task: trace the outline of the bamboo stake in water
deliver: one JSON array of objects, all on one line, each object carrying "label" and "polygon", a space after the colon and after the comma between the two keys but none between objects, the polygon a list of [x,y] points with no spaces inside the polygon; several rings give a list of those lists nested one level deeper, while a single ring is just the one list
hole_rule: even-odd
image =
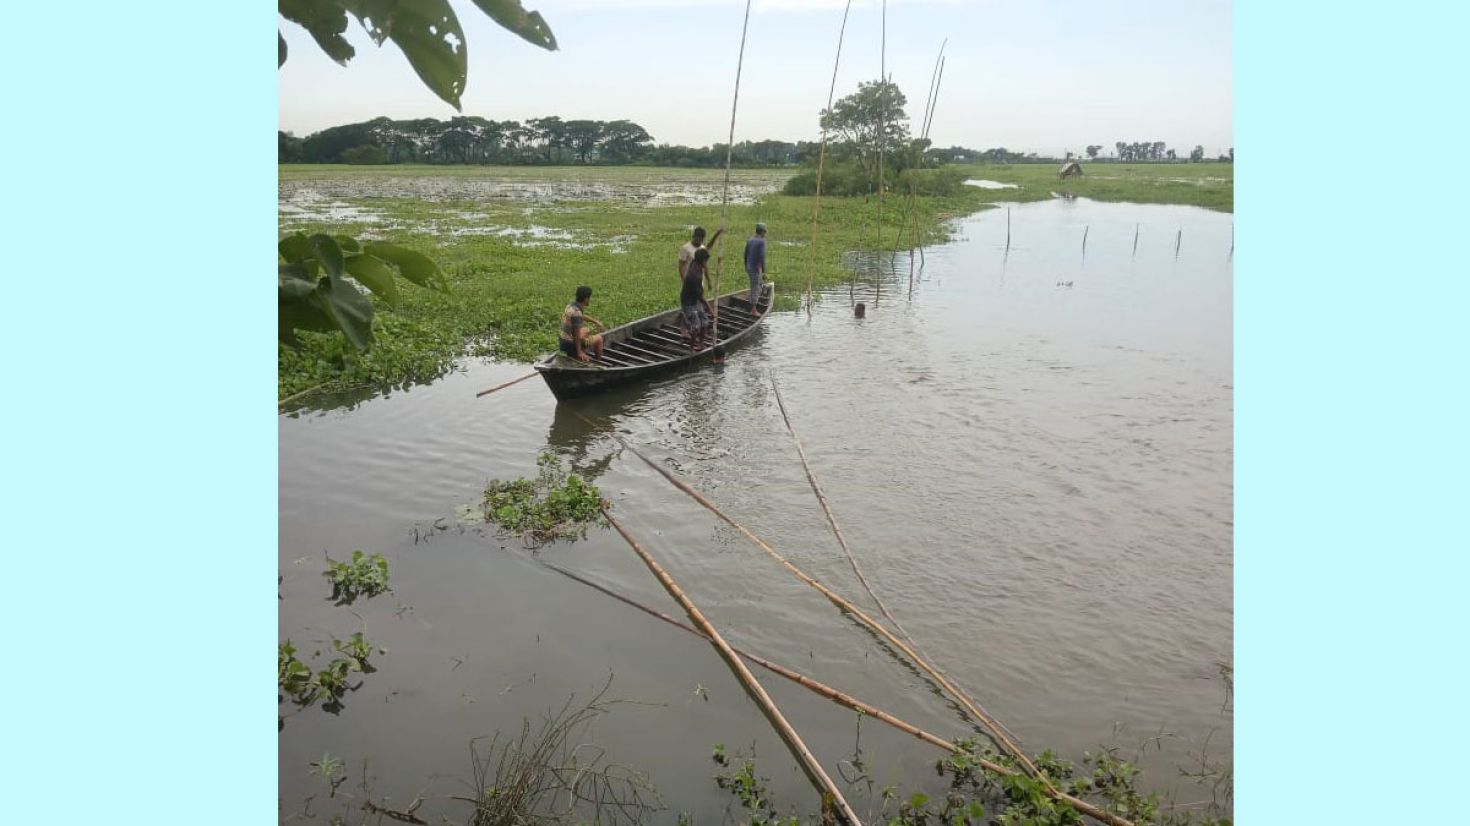
[{"label": "bamboo stake in water", "polygon": [[[959,753],[959,749],[955,744],[917,727],[883,710],[798,672],[732,645],[731,650],[750,661],[833,702],[876,719],[894,728],[951,753]],[[686,632],[710,640],[701,631],[664,613],[559,566],[542,561],[543,565],[565,576]],[[1054,798],[1070,805],[1087,815],[1117,826],[1133,826],[1131,822],[1100,810],[1088,803],[1064,793],[1057,793]],[[977,756],[976,761],[987,771],[1000,776],[1011,776],[1015,771]]]},{"label": "bamboo stake in water", "polygon": [[835,806],[843,821],[852,826],[862,826],[860,820],[847,803],[839,790],[760,684],[735,652],[668,574],[607,510],[605,506],[601,510],[605,518],[633,549],[668,592],[684,609],[690,618],[711,642],[726,661],[781,737],[823,798],[823,811],[830,804]]},{"label": "bamboo stake in water", "polygon": [[1227,258],[1227,261],[1233,260],[1234,236],[1234,228],[1232,222],[1231,233],[1231,243],[1229,251]]},{"label": "bamboo stake in water", "polygon": [[[816,175],[814,208],[812,223],[812,240],[808,256],[807,313],[810,320],[812,310],[814,274],[818,224],[821,200],[821,186],[827,141],[826,118],[822,122],[821,147],[819,153],[819,162]],[[826,111],[830,113],[835,93],[835,85],[847,20],[851,5],[851,0],[847,0],[842,26],[840,31]]]},{"label": "bamboo stake in water", "polygon": [[[704,496],[614,433],[610,435],[647,465],[729,525],[804,582],[821,593],[837,607],[855,618],[886,640],[962,705],[981,726],[997,745],[1012,755],[1030,776],[1041,780],[1049,787],[1050,782],[996,720],[971,700],[910,646],[863,611],[807,574],[777,552],[747,528],[726,514]],[[590,420],[576,414],[590,424]]]},{"label": "bamboo stake in water", "polygon": [[1007,255],[1011,245],[1011,209],[1007,207],[1007,225],[1006,248]]},{"label": "bamboo stake in water", "polygon": [[1084,233],[1084,236],[1082,240],[1082,256],[1085,261],[1086,248],[1088,235],[1090,231],[1090,225],[1086,225]]},{"label": "bamboo stake in water", "polygon": [[1175,258],[1177,259],[1180,250],[1180,246],[1182,239],[1182,226],[1178,231],[1176,235],[1176,243]]},{"label": "bamboo stake in water", "polygon": [[[882,231],[884,196],[884,175],[885,124],[887,104],[887,84],[889,80],[886,71],[886,0],[882,1],[881,17],[880,66],[880,86],[878,148],[878,194],[876,228],[876,251],[880,260],[883,252]],[[875,305],[881,296],[882,269],[875,269]]]},{"label": "bamboo stake in water", "polygon": [[[747,0],[735,80],[727,150],[722,201],[721,236],[728,227],[728,195],[733,148],[733,137],[735,129],[741,74],[743,67],[743,58],[751,4],[751,0]],[[712,307],[712,322],[711,335],[712,347],[719,342],[719,307],[720,283],[724,247],[719,247],[714,284],[714,291],[717,298]]]},{"label": "bamboo stake in water", "polygon": [[536,371],[532,372],[486,390],[481,391],[476,394],[477,398],[487,395],[538,375]]},{"label": "bamboo stake in water", "polygon": [[1136,253],[1138,242],[1139,234],[1139,230],[1140,224],[1136,223],[1135,228],[1135,237],[1133,243],[1133,255],[1136,259]]}]

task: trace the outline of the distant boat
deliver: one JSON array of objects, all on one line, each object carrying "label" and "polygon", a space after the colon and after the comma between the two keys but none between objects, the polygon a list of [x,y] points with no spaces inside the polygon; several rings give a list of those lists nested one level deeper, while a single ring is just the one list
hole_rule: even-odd
[{"label": "distant boat", "polygon": [[[603,334],[604,354],[585,363],[556,353],[533,365],[559,401],[597,393],[612,387],[644,380],[662,371],[711,357],[713,345],[693,350],[683,341],[680,325],[680,309],[676,308],[607,331]],[[750,306],[748,289],[726,294],[718,299],[718,344],[728,349],[749,334],[769,311],[774,299],[774,283],[767,282],[762,289],[755,308]]]}]

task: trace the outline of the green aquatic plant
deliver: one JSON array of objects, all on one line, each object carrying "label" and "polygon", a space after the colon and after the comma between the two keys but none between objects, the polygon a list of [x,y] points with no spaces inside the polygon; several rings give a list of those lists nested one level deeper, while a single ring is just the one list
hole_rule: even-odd
[{"label": "green aquatic plant", "polygon": [[[375,670],[368,660],[375,647],[358,632],[345,641],[334,639],[332,644],[333,650],[342,655],[331,660],[322,668],[314,672],[309,665],[296,657],[297,650],[289,639],[278,645],[278,702],[284,702],[288,699],[299,707],[305,708],[320,702],[323,710],[336,714],[341,711],[344,695],[361,687],[361,680],[354,685],[350,679],[353,674],[370,673]],[[278,727],[284,727],[284,718],[279,718]]]},{"label": "green aquatic plant", "polygon": [[352,603],[359,596],[374,597],[388,590],[389,573],[386,559],[379,552],[366,557],[361,550],[354,550],[350,562],[341,562],[328,559],[328,567],[323,575],[331,582],[333,589],[330,599],[335,600],[339,605]]},{"label": "green aquatic plant", "polygon": [[534,479],[493,480],[487,485],[482,503],[486,521],[496,524],[506,532],[520,536],[532,547],[559,539],[573,539],[585,536],[587,526],[601,521],[602,500],[598,488],[574,473],[569,475],[563,470],[560,460],[554,453],[545,452],[538,456],[538,476]]}]

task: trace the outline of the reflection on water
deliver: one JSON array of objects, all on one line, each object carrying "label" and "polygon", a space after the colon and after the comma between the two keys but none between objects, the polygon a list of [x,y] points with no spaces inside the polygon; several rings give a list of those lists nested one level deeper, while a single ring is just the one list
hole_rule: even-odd
[{"label": "reflection on water", "polygon": [[[449,531],[418,545],[409,530],[476,498],[487,479],[534,475],[536,453],[548,447],[597,482],[622,519],[733,643],[810,674],[938,734],[964,736],[964,721],[919,677],[823,600],[617,445],[614,432],[678,474],[804,569],[858,603],[861,592],[814,499],[770,389],[773,372],[834,513],[875,589],[937,663],[1035,752],[1050,746],[1072,760],[1104,741],[1132,745],[1166,731],[1143,765],[1162,790],[1185,789],[1175,767],[1196,758],[1207,736],[1213,757],[1231,754],[1231,718],[1219,664],[1231,662],[1232,408],[1230,216],[1192,208],[1106,204],[1081,199],[1017,205],[960,220],[957,242],[924,250],[909,298],[909,255],[852,255],[855,280],[824,293],[812,312],[774,313],[723,368],[699,367],[559,406],[539,382],[526,382],[478,401],[473,393],[517,376],[524,367],[474,363],[436,382],[343,409],[281,418],[281,634],[299,639],[354,630],[320,595],[319,552],[381,551],[391,560],[393,596],[354,605],[389,654],[340,719],[318,714],[293,719],[281,737],[281,797],[290,801],[313,791],[305,766],[326,750],[354,761],[370,757],[385,792],[410,801],[429,775],[462,776],[467,737],[507,730],[615,674],[614,695],[660,704],[617,712],[600,724],[596,740],[620,761],[649,770],[674,811],[718,822],[725,808],[704,761],[713,743],[756,743],[777,799],[815,809],[809,788],[759,714],[707,645],[552,573],[487,536]],[[542,548],[541,556],[673,614],[664,592],[614,534],[593,532],[586,542]],[[853,751],[853,716],[784,684],[766,686],[828,768]],[[932,751],[907,737],[864,725],[863,751],[878,782],[932,787]],[[867,319],[853,319],[850,301],[868,302]]]}]

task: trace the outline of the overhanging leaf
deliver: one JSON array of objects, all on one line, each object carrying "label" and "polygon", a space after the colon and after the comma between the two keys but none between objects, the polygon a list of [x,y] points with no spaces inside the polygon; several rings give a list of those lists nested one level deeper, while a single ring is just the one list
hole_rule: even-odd
[{"label": "overhanging leaf", "polygon": [[375,241],[364,244],[364,253],[382,259],[396,266],[404,277],[414,283],[442,291],[447,291],[447,280],[437,264],[420,253],[385,242]]},{"label": "overhanging leaf", "polygon": [[526,12],[520,0],[473,0],[477,6],[500,25],[533,44],[549,50],[557,50],[558,46],[554,35],[539,12]]},{"label": "overhanging leaf", "polygon": [[296,233],[282,238],[278,245],[278,250],[281,257],[291,263],[301,262],[313,257],[315,253],[311,244],[303,234]]},{"label": "overhanging leaf", "polygon": [[283,302],[291,300],[303,299],[316,289],[317,285],[306,265],[301,263],[279,264],[278,285],[280,298]]},{"label": "overhanging leaf", "polygon": [[342,277],[345,273],[344,255],[336,240],[329,236],[322,234],[315,234],[308,239],[314,253],[314,257],[324,266],[329,276],[335,279]]},{"label": "overhanging leaf", "polygon": [[371,301],[343,278],[331,277],[309,299],[318,307],[331,316],[351,343],[359,350],[366,350],[371,345],[373,309]]},{"label": "overhanging leaf", "polygon": [[278,68],[283,65],[287,58],[287,45],[282,34],[278,30],[279,49]]},{"label": "overhanging leaf", "polygon": [[379,46],[386,39],[391,40],[401,49],[420,78],[435,94],[459,110],[467,73],[467,62],[464,36],[459,22],[448,0],[346,0],[345,4],[359,20]]},{"label": "overhanging leaf", "polygon": [[346,254],[350,255],[360,253],[362,250],[360,243],[356,240],[349,236],[343,235],[338,235],[334,237],[342,251]]},{"label": "overhanging leaf", "polygon": [[392,306],[396,306],[399,300],[399,295],[393,270],[379,259],[367,254],[348,256],[345,262],[346,272]]},{"label": "overhanging leaf", "polygon": [[305,28],[324,52],[335,61],[343,65],[354,56],[355,50],[343,35],[349,25],[345,7],[333,0],[279,0],[278,9],[281,15]]},{"label": "overhanging leaf", "polygon": [[305,298],[281,301],[278,310],[278,337],[281,342],[293,347],[300,347],[301,343],[295,334],[295,330],[307,330],[321,332],[332,332],[339,329],[334,319],[320,307],[315,297],[318,294],[314,291]]}]

